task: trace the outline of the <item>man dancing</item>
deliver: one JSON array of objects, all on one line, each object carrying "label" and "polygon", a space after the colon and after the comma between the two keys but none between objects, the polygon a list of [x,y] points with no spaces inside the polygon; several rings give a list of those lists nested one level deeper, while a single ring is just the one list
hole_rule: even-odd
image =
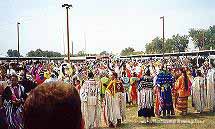
[{"label": "man dancing", "polygon": [[97,83],[94,79],[94,74],[91,72],[89,72],[88,75],[88,80],[84,82],[84,83],[80,90],[81,104],[82,112],[85,122],[85,129],[90,129],[94,128],[99,127],[100,123],[99,102],[98,103],[99,99],[99,83]]}]

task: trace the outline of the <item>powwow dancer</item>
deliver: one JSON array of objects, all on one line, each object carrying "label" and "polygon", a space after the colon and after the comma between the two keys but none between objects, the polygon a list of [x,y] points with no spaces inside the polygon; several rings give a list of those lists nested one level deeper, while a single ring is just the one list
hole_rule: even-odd
[{"label": "powwow dancer", "polygon": [[109,85],[107,86],[105,94],[105,103],[104,112],[104,116],[106,123],[109,127],[113,127],[120,126],[122,121],[125,119],[125,109],[126,105],[125,102],[124,89],[122,83],[117,78],[117,73],[113,73],[112,75],[112,79]]},{"label": "powwow dancer", "polygon": [[132,104],[131,103],[131,99],[129,90],[130,88],[130,78],[126,76],[126,72],[124,70],[122,73],[122,78],[121,76],[122,83],[125,89],[125,91],[126,103]]},{"label": "powwow dancer", "polygon": [[89,129],[96,128],[100,126],[100,120],[99,97],[99,83],[98,83],[94,80],[94,76],[92,72],[89,72],[88,75],[89,80],[85,81],[83,85],[80,90],[81,104],[82,113],[85,121],[85,129]]},{"label": "powwow dancer", "polygon": [[108,65],[107,66],[110,71],[117,73],[117,77],[120,78],[121,75],[119,74],[121,73],[124,62],[123,61],[120,65],[120,61],[117,60],[114,65],[113,63],[111,67],[110,64],[109,60],[108,62]]},{"label": "powwow dancer", "polygon": [[200,70],[198,70],[197,73],[197,77],[195,77],[192,85],[192,103],[194,107],[197,111],[197,113],[199,113],[203,112],[203,111],[206,106],[206,92],[205,81],[202,74]]},{"label": "powwow dancer", "polygon": [[208,107],[210,111],[214,112],[215,110],[215,70],[211,64],[209,71],[208,69],[207,80],[207,107]]},{"label": "powwow dancer", "polygon": [[146,69],[145,76],[142,77],[139,82],[138,89],[138,116],[141,117],[141,116],[145,117],[145,122],[148,123],[152,123],[151,117],[153,117],[155,116],[154,111],[154,101],[153,84],[153,79],[150,75],[150,70],[148,69]]},{"label": "powwow dancer", "polygon": [[100,91],[101,101],[102,103],[105,96],[105,91],[107,87],[109,84],[110,80],[108,76],[107,72],[103,72],[100,77],[100,79],[101,84]]},{"label": "powwow dancer", "polygon": [[9,129],[23,129],[23,117],[22,119],[23,106],[24,100],[25,100],[27,96],[24,91],[24,87],[18,84],[18,79],[17,75],[13,75],[12,74],[11,79],[12,84],[6,87],[4,91],[2,96],[3,102],[3,108],[5,112],[6,122],[8,126]]},{"label": "powwow dancer", "polygon": [[182,113],[180,114],[185,115],[187,114],[188,104],[188,97],[190,96],[191,90],[191,82],[185,70],[182,70],[182,74],[176,81],[175,86],[173,90],[173,93],[175,93],[175,102],[176,100],[175,105],[176,109],[182,112]]},{"label": "powwow dancer", "polygon": [[142,68],[140,71],[138,75],[137,74],[136,72],[132,71],[133,72],[131,75],[131,71],[127,69],[127,75],[130,79],[130,88],[131,86],[130,90],[131,88],[130,92],[131,96],[132,104],[136,104],[137,102],[137,92],[138,82],[142,75]]},{"label": "powwow dancer", "polygon": [[162,111],[163,113],[163,117],[166,117],[166,114],[169,118],[171,112],[171,115],[174,115],[173,103],[172,98],[172,90],[171,90],[173,86],[174,80],[173,81],[173,76],[167,70],[162,67],[158,75],[157,74],[156,87],[156,110],[156,115],[161,116]]}]

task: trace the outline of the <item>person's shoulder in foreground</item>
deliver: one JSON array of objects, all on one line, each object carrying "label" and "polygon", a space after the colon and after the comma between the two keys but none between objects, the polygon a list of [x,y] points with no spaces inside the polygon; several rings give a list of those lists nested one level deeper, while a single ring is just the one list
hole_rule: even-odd
[{"label": "person's shoulder in foreground", "polygon": [[69,85],[62,82],[56,82],[52,83],[45,83],[32,90],[25,103],[24,108],[24,125],[25,129],[82,129],[83,125],[81,110],[81,104],[79,95],[77,91],[74,86]]}]

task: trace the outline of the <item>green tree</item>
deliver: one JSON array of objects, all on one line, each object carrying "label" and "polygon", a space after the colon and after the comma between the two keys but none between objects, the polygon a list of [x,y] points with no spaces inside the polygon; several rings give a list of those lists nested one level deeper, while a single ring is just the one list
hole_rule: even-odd
[{"label": "green tree", "polygon": [[190,28],[189,35],[192,39],[195,45],[201,49],[204,49],[205,38],[205,34],[207,31],[208,30],[200,29],[196,29],[192,28],[191,30]]},{"label": "green tree", "polygon": [[61,57],[64,56],[60,54],[62,53],[51,51],[45,50],[47,51],[42,51],[41,49],[37,49],[36,51],[31,50],[31,51],[27,53],[27,56],[30,57]]},{"label": "green tree", "polygon": [[110,54],[106,51],[103,51],[99,54],[102,55],[108,55]]},{"label": "green tree", "polygon": [[153,51],[154,47],[153,49],[152,43],[148,43],[145,45],[146,51],[146,53],[149,54],[154,53],[154,49]]},{"label": "green tree", "polygon": [[166,41],[164,43],[164,48],[162,47],[163,43],[163,42],[162,38],[157,37],[153,39],[150,43],[147,43],[145,47],[146,47],[146,53],[151,54],[159,53],[163,53],[164,50],[164,53],[172,53],[174,51],[181,51],[181,52],[186,50],[187,47],[189,42],[189,37],[186,35],[182,35],[181,37],[178,33],[177,35],[174,35],[170,38],[166,39]]},{"label": "green tree", "polygon": [[175,48],[172,50],[179,52],[185,52],[186,49],[188,45],[189,41],[189,37],[186,35],[180,36],[178,33],[177,35],[173,35],[172,38],[172,40],[173,46],[171,47]]},{"label": "green tree", "polygon": [[212,47],[214,50],[215,46],[215,25],[211,26],[207,29],[193,29],[195,28],[190,29],[189,34],[189,35],[192,39],[196,46],[200,48],[202,50],[206,49],[210,49]]},{"label": "green tree", "polygon": [[206,32],[204,36],[205,36],[204,40],[205,39],[204,49],[210,49],[212,46],[212,49],[215,49],[215,25],[211,26],[209,28]]},{"label": "green tree", "polygon": [[156,37],[156,38],[152,40],[152,45],[154,48],[155,53],[162,53],[163,52],[162,48],[163,44],[163,39],[158,37]]},{"label": "green tree", "polygon": [[81,50],[83,51],[79,51],[77,54],[77,56],[84,56],[88,55],[84,52],[86,51]]},{"label": "green tree", "polygon": [[130,47],[129,47],[127,48],[126,48],[121,51],[121,55],[123,56],[132,55],[133,53],[134,51],[135,53],[135,49]]},{"label": "green tree", "polygon": [[172,53],[174,50],[175,52],[174,41],[172,38],[168,38],[165,42],[164,47],[164,52],[167,53]]},{"label": "green tree", "polygon": [[162,38],[157,37],[153,39],[150,43],[146,44],[146,53],[150,54],[157,53],[162,53],[162,42],[163,44]]},{"label": "green tree", "polygon": [[7,52],[8,57],[16,57],[20,56],[20,55],[17,50],[15,50],[9,49]]},{"label": "green tree", "polygon": [[133,55],[139,55],[146,54],[142,51],[137,51],[133,52]]},{"label": "green tree", "polygon": [[8,57],[13,57],[13,50],[11,49],[10,48],[7,52]]},{"label": "green tree", "polygon": [[53,56],[56,57],[62,57],[62,54],[58,52],[53,52]]},{"label": "green tree", "polygon": [[26,56],[31,57],[36,57],[35,52],[32,50],[26,54],[28,55]]}]

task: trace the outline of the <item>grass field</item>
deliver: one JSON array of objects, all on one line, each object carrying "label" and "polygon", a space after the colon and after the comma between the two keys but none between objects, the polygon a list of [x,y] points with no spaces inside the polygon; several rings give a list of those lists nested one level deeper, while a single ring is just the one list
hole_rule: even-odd
[{"label": "grass field", "polygon": [[[186,116],[180,116],[178,112],[176,112],[176,115],[169,119],[165,118],[160,118],[154,117],[153,120],[153,124],[147,125],[141,122],[142,121],[144,121],[144,118],[138,117],[137,116],[137,107],[135,106],[131,106],[126,108],[126,119],[123,123],[121,127],[118,129],[149,129],[147,128],[156,129],[215,129],[215,113],[211,113],[207,112],[207,111],[201,114],[195,114],[193,108],[189,108],[188,111],[188,115]],[[191,107],[191,105],[189,102],[189,107]],[[108,128],[103,128],[106,129],[110,129]]]}]

